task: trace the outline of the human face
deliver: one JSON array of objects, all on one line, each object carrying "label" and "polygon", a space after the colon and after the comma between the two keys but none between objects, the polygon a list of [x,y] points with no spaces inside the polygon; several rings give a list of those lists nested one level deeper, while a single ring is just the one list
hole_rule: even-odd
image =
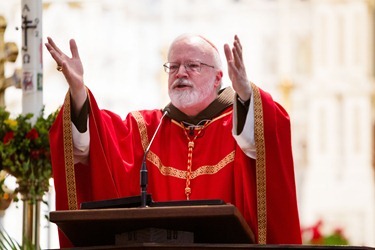
[{"label": "human face", "polygon": [[220,83],[222,74],[221,70],[205,65],[201,65],[200,71],[188,71],[184,65],[189,62],[200,62],[209,65],[214,65],[213,52],[213,48],[200,38],[198,37],[189,37],[174,42],[169,52],[169,62],[177,63],[181,66],[174,72],[169,72],[168,85],[169,94],[172,104],[175,106],[181,111],[190,116],[195,116],[209,105],[217,96],[217,89]]}]

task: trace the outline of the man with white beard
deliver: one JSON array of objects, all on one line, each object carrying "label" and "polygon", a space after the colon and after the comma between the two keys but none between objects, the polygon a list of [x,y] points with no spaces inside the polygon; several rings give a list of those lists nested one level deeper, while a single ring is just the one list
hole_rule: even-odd
[{"label": "man with white beard", "polygon": [[[232,88],[221,89],[223,72],[218,49],[208,39],[199,35],[185,34],[178,37],[172,42],[168,55],[168,62],[163,65],[168,77],[168,91],[171,102],[163,109],[143,110],[129,113],[124,121],[112,112],[100,110],[93,95],[85,85],[83,78],[83,68],[75,41],[70,41],[72,57],[65,55],[49,37],[45,45],[69,84],[69,90],[60,114],[50,132],[51,152],[56,194],[56,210],[78,209],[80,203],[84,202],[140,195],[140,170],[145,152],[149,148],[146,159],[149,180],[148,190],[154,201],[220,199],[237,207],[255,234],[257,244],[301,244],[301,239],[295,186],[289,117],[285,110],[266,93],[248,80],[242,57],[242,47],[239,38],[235,36],[232,49],[227,43],[224,47]],[[70,245],[61,235],[61,245]],[[151,146],[150,140],[155,135]]]}]

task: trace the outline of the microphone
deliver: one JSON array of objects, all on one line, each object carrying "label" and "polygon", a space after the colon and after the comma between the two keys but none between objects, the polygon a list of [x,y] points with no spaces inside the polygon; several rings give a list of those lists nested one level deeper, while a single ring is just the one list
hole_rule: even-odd
[{"label": "microphone", "polygon": [[147,147],[143,156],[141,169],[140,172],[140,177],[141,197],[141,207],[146,207],[147,199],[147,194],[148,174],[147,167],[146,165],[147,155],[154,140],[161,126],[162,122],[164,118],[169,112],[170,111],[168,107],[167,107],[163,109],[163,114],[155,131]]}]

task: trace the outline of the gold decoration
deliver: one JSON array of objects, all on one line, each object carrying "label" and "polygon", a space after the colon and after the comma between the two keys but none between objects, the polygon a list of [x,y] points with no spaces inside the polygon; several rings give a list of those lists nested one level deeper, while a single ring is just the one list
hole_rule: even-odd
[{"label": "gold decoration", "polygon": [[252,85],[254,101],[254,130],[255,134],[256,154],[256,175],[257,197],[257,205],[258,227],[258,244],[266,244],[267,240],[267,215],[266,192],[266,158],[264,132],[263,111],[262,102],[261,98],[260,91],[253,83]]},{"label": "gold decoration", "polygon": [[10,62],[14,63],[16,61],[18,54],[18,49],[16,43],[12,42],[7,42],[5,43],[4,39],[4,35],[6,30],[7,24],[5,18],[2,16],[0,16],[0,107],[5,107],[5,100],[4,95],[7,88],[20,82],[20,77],[17,78],[20,72],[15,72],[14,76],[9,78],[5,78],[5,63]]},{"label": "gold decoration", "polygon": [[130,113],[134,116],[134,117],[137,123],[139,131],[141,137],[141,141],[144,152],[145,151],[149,143],[149,137],[148,139],[147,129],[143,117],[140,112],[136,111]]},{"label": "gold decoration", "polygon": [[75,176],[74,164],[73,147],[72,131],[71,124],[71,116],[70,91],[66,95],[64,104],[63,115],[63,123],[64,151],[66,178],[68,205],[69,210],[74,210],[78,209],[76,189]]}]

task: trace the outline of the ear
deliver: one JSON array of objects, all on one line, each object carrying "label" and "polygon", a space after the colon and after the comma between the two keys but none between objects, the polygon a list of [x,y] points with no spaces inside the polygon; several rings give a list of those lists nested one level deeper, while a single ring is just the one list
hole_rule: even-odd
[{"label": "ear", "polygon": [[216,85],[214,85],[216,89],[219,85],[220,85],[222,77],[223,77],[223,73],[222,70],[219,70],[218,72],[217,70],[216,77],[215,81],[216,79],[215,84]]}]

